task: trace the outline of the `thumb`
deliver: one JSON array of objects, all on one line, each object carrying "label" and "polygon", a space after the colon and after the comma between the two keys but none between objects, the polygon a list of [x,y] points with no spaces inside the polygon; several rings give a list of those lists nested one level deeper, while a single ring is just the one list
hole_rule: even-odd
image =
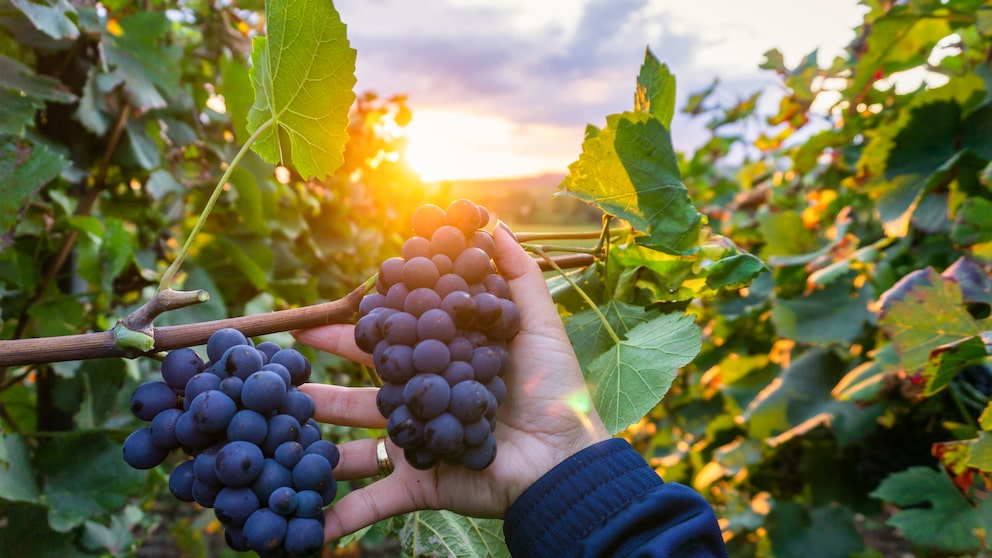
[{"label": "thumb", "polygon": [[494,258],[497,268],[508,284],[512,299],[521,314],[521,327],[526,330],[540,329],[547,325],[556,331],[556,337],[564,337],[564,329],[548,288],[543,274],[535,260],[524,251],[507,225],[500,220],[494,230],[494,239],[496,247]]}]

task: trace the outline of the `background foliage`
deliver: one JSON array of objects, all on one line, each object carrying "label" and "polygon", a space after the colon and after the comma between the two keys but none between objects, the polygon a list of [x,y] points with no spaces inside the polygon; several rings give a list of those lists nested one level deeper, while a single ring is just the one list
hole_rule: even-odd
[{"label": "background foliage", "polygon": [[[629,108],[588,129],[581,156],[561,186],[563,194],[585,201],[608,215],[598,263],[549,281],[608,427],[631,440],[667,480],[692,485],[715,504],[732,556],[858,556],[978,554],[992,546],[990,373],[987,367],[992,296],[992,4],[978,0],[869,2],[867,15],[846,55],[821,68],[815,52],[791,69],[771,50],[763,67],[779,76],[785,93],[762,91],[732,104],[718,102],[718,82],[680,109],[708,120],[712,138],[693,154],[675,154],[670,141],[676,78],[648,52]],[[360,95],[341,124],[342,166],[307,151],[319,131],[281,118],[287,100],[257,68],[265,55],[305,56],[280,46],[270,22],[292,23],[282,4],[185,2],[182,8],[121,0],[98,5],[0,0],[0,316],[3,340],[107,330],[151,295],[234,156],[260,128],[269,135],[236,165],[174,285],[209,290],[211,302],[162,315],[156,325],[179,324],[304,305],[341,296],[372,274],[381,260],[398,252],[410,209],[433,198],[402,160],[402,129],[412,116],[405,98]],[[40,557],[144,554],[163,539],[189,556],[222,554],[210,514],[175,505],[164,484],[168,466],[145,473],[128,469],[120,458],[120,442],[136,426],[126,407],[133,386],[157,373],[152,358],[68,362],[0,369],[0,555],[30,547]],[[412,554],[504,555],[499,524],[436,511],[395,518],[344,542],[349,553],[394,537]],[[318,381],[366,385],[363,373],[327,355],[312,354]],[[328,426],[327,435],[338,441],[369,435]],[[905,90],[903,84],[923,70],[929,79]],[[340,99],[346,86],[315,82]],[[316,55],[344,59],[355,54],[343,49]],[[304,103],[294,108],[318,114],[328,108]],[[281,125],[265,129],[265,113]],[[345,32],[338,21],[327,32]]]}]

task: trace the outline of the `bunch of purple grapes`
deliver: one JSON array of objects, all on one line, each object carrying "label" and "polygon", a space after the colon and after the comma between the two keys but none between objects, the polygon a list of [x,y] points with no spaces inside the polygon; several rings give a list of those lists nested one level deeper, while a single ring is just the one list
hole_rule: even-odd
[{"label": "bunch of purple grapes", "polygon": [[134,468],[147,469],[160,465],[172,450],[180,449],[191,458],[176,465],[169,478],[169,489],[176,498],[212,509],[224,528],[227,544],[236,551],[254,550],[259,556],[299,558],[312,555],[323,547],[324,508],[334,500],[338,486],[331,472],[340,458],[337,445],[321,438],[321,431],[313,416],[316,407],[311,397],[297,388],[310,378],[311,364],[300,352],[268,341],[256,346],[238,330],[226,327],[213,333],[207,342],[207,363],[190,347],[169,352],[161,364],[162,381],[149,381],[138,386],[129,402],[132,413],[151,424],[134,431],[123,443],[123,459]]},{"label": "bunch of purple grapes", "polygon": [[503,376],[510,366],[506,345],[520,329],[520,314],[510,298],[507,282],[495,271],[492,261],[495,246],[492,234],[482,229],[490,219],[486,209],[468,200],[456,200],[445,210],[430,204],[419,207],[413,215],[414,235],[406,241],[400,256],[382,262],[377,278],[376,291],[362,298],[354,340],[361,349],[372,354],[376,371],[384,382],[377,396],[378,411],[388,419],[387,430],[392,441],[404,450],[406,460],[417,469],[429,469],[438,463],[459,464],[473,471],[487,468],[496,456],[495,413],[507,394]]}]

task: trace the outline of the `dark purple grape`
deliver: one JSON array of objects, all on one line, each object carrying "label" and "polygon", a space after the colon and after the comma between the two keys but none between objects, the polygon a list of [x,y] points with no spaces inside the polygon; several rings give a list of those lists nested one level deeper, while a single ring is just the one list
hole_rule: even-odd
[{"label": "dark purple grape", "polygon": [[268,431],[268,421],[265,416],[256,411],[248,409],[241,409],[234,414],[229,422],[226,430],[226,434],[229,441],[244,441],[259,445],[264,441]]},{"label": "dark purple grape", "polygon": [[431,258],[432,262],[434,263],[438,270],[439,275],[443,275],[452,272],[453,268],[453,263],[451,258],[444,254],[434,254]]},{"label": "dark purple grape", "polygon": [[193,502],[193,484],[195,479],[195,475],[193,469],[193,460],[190,459],[179,463],[172,471],[169,478],[169,489],[171,494],[178,499],[185,502]]},{"label": "dark purple grape", "polygon": [[440,374],[445,370],[450,362],[450,353],[445,343],[435,339],[427,339],[419,342],[414,348],[412,358],[414,368],[421,373],[425,373]]},{"label": "dark purple grape", "polygon": [[486,331],[489,338],[495,341],[509,341],[519,332],[521,319],[518,308],[512,301],[505,299],[500,299],[502,310],[500,319]]},{"label": "dark purple grape", "polygon": [[455,338],[457,331],[456,326],[451,316],[445,311],[441,309],[431,309],[423,313],[418,319],[416,325],[416,336],[420,339],[436,339],[446,344]]},{"label": "dark purple grape", "polygon": [[452,361],[461,361],[470,362],[474,352],[475,346],[467,339],[463,336],[458,336],[448,343],[450,357]]},{"label": "dark purple grape", "polygon": [[215,441],[215,436],[201,431],[196,425],[190,412],[185,412],[177,418],[175,425],[175,431],[176,437],[182,447],[191,450],[198,450],[209,446]]},{"label": "dark purple grape", "polygon": [[500,367],[498,375],[502,376],[509,371],[510,365],[510,356],[508,350],[500,344],[494,344],[490,346],[496,351],[500,359]]},{"label": "dark purple grape", "polygon": [[501,299],[489,293],[480,293],[473,296],[477,308],[476,321],[475,327],[482,330],[487,329],[497,324],[501,319],[503,307]]},{"label": "dark purple grape", "polygon": [[439,277],[434,286],[434,290],[442,299],[452,292],[459,291],[467,292],[469,288],[468,283],[461,277],[453,273],[448,273]]},{"label": "dark purple grape", "polygon": [[[417,340],[417,317],[412,314],[405,312],[396,312],[389,316],[385,321],[383,327],[383,333],[385,338],[390,344],[397,345],[404,345],[413,346]],[[412,297],[412,293],[407,299],[408,303]]]},{"label": "dark purple grape", "polygon": [[288,527],[287,519],[273,510],[262,507],[251,514],[244,523],[244,532],[248,548],[260,553],[276,550],[283,543]]},{"label": "dark purple grape", "polygon": [[279,414],[269,418],[268,425],[268,432],[266,438],[261,446],[262,450],[268,455],[273,454],[276,449],[283,443],[289,441],[299,441],[300,436],[301,426],[297,420],[289,415],[283,414]]},{"label": "dark purple grape", "polygon": [[137,386],[130,399],[130,409],[134,416],[145,421],[151,421],[161,412],[168,409],[177,407],[178,399],[176,392],[167,383],[160,381],[148,381]]},{"label": "dark purple grape", "polygon": [[355,341],[359,348],[366,352],[371,353],[374,348],[383,338],[377,323],[377,316],[373,313],[360,318],[355,325],[354,334]]},{"label": "dark purple grape", "polygon": [[504,380],[498,376],[491,380],[486,385],[487,390],[494,396],[498,404],[502,404],[507,395],[507,389]]},{"label": "dark purple grape", "polygon": [[319,492],[324,506],[331,504],[337,496],[338,485],[336,480],[332,477],[331,481]]},{"label": "dark purple grape", "polygon": [[243,380],[236,376],[233,376],[222,379],[220,383],[218,389],[237,403],[240,403],[241,399],[241,393],[243,386]]},{"label": "dark purple grape", "polygon": [[333,468],[337,466],[340,458],[340,453],[336,444],[327,440],[320,440],[307,447],[306,452],[308,454],[318,454],[323,456]]},{"label": "dark purple grape", "polygon": [[480,419],[463,425],[464,435],[464,444],[471,446],[476,446],[481,444],[488,438],[492,431],[489,421],[484,418]]},{"label": "dark purple grape", "polygon": [[414,236],[409,238],[404,244],[402,248],[402,257],[408,262],[414,258],[420,257],[429,259],[431,255],[430,243],[428,239],[423,237]]},{"label": "dark purple grape", "polygon": [[319,426],[315,425],[308,421],[308,422],[300,426],[299,442],[305,449],[321,439],[321,432]]},{"label": "dark purple grape", "polygon": [[431,452],[425,448],[408,448],[404,450],[405,460],[413,467],[419,470],[427,470],[433,468],[438,462],[438,458]]},{"label": "dark purple grape", "polygon": [[440,275],[436,267],[429,257],[419,256],[407,259],[402,272],[403,282],[409,289],[424,288],[433,288]]},{"label": "dark purple grape", "polygon": [[323,500],[318,492],[311,490],[297,490],[297,497],[296,495],[297,505],[293,516],[301,518],[323,518]]},{"label": "dark purple grape", "polygon": [[280,406],[287,392],[286,386],[282,378],[274,372],[266,370],[260,370],[247,378],[242,389],[242,405],[246,408],[265,414],[272,412]]},{"label": "dark purple grape", "polygon": [[277,374],[282,378],[287,390],[293,386],[292,379],[290,372],[284,365],[277,363],[270,363],[265,364],[262,368],[262,370],[273,372]]},{"label": "dark purple grape", "polygon": [[466,235],[470,235],[479,228],[481,221],[481,214],[477,205],[472,201],[465,199],[459,199],[451,202],[445,212],[445,222],[458,228]]},{"label": "dark purple grape", "polygon": [[451,395],[451,388],[445,379],[435,374],[419,374],[406,383],[403,394],[406,408],[416,417],[425,421],[433,418],[444,412],[448,407]]},{"label": "dark purple grape", "polygon": [[245,380],[253,373],[259,370],[263,365],[263,355],[256,348],[246,345],[236,345],[225,351],[219,360],[214,363],[213,368],[213,373],[223,377],[235,376],[243,380]]},{"label": "dark purple grape", "polygon": [[484,384],[489,382],[496,377],[500,369],[501,362],[499,354],[490,346],[480,346],[475,349],[471,363],[473,369],[475,374],[475,380]]},{"label": "dark purple grape", "polygon": [[322,454],[314,453],[309,453],[304,455],[292,470],[292,478],[293,486],[298,490],[313,490],[319,493],[334,481],[332,474],[332,466]]},{"label": "dark purple grape", "polygon": [[223,486],[216,474],[216,456],[220,448],[216,447],[203,449],[194,459],[194,473],[197,480],[207,485],[217,487]]},{"label": "dark purple grape", "polygon": [[304,454],[304,447],[297,441],[288,441],[279,445],[273,453],[274,459],[282,465],[290,469],[292,469]]},{"label": "dark purple grape", "polygon": [[278,488],[284,486],[293,486],[292,471],[272,458],[264,458],[262,469],[250,486],[260,502],[267,502],[272,492]]},{"label": "dark purple grape", "polygon": [[218,520],[226,526],[238,526],[243,525],[250,515],[259,509],[260,501],[250,488],[226,486],[219,491],[214,503],[215,514]]},{"label": "dark purple grape", "polygon": [[200,356],[191,348],[181,348],[169,352],[162,361],[161,368],[161,374],[166,383],[180,396],[184,393],[186,384],[192,376],[204,371],[204,364]]},{"label": "dark purple grape", "polygon": [[271,363],[281,364],[286,367],[291,376],[292,384],[297,386],[301,385],[307,381],[311,374],[311,364],[307,358],[301,353],[294,349],[288,348],[278,351],[270,360]]},{"label": "dark purple grape", "polygon": [[130,434],[123,443],[123,458],[127,464],[136,469],[150,469],[162,463],[168,455],[169,451],[155,445],[151,437],[151,431],[149,427],[142,427]]},{"label": "dark purple grape", "polygon": [[220,489],[220,486],[214,486],[203,483],[196,478],[193,483],[192,492],[194,500],[196,503],[205,508],[213,508],[215,501]]},{"label": "dark purple grape", "polygon": [[428,310],[440,308],[441,304],[441,297],[434,291],[429,288],[422,287],[411,290],[408,294],[405,300],[403,310],[415,317],[419,317]]},{"label": "dark purple grape", "polygon": [[476,230],[468,240],[467,246],[481,249],[491,257],[495,254],[495,244],[492,236],[488,231]]},{"label": "dark purple grape", "polygon": [[261,449],[257,445],[244,441],[232,441],[224,445],[216,456],[216,471],[218,479],[225,485],[231,487],[245,487],[251,484],[260,473],[264,464],[264,456]]},{"label": "dark purple grape", "polygon": [[176,436],[175,429],[176,420],[184,413],[179,409],[174,408],[164,410],[154,417],[150,424],[151,440],[155,445],[168,450],[174,449],[179,447],[180,443]]},{"label": "dark purple grape", "polygon": [[193,421],[201,431],[212,434],[226,430],[229,422],[237,411],[237,404],[229,397],[219,390],[208,390],[198,395],[191,403],[188,411],[192,416]]},{"label": "dark purple grape", "polygon": [[380,388],[377,394],[376,401],[377,407],[380,413],[383,417],[388,418],[395,408],[404,404],[403,396],[404,384],[399,383],[385,382]]},{"label": "dark purple grape", "polygon": [[455,291],[446,295],[441,302],[441,309],[450,315],[455,326],[459,328],[464,329],[471,327],[475,322],[477,311],[477,306],[473,297],[464,291]]},{"label": "dark purple grape", "polygon": [[322,522],[315,519],[295,517],[288,521],[287,532],[282,546],[291,558],[304,558],[315,554],[323,547],[324,541],[323,527]]},{"label": "dark purple grape", "polygon": [[458,275],[464,278],[468,284],[478,283],[491,271],[490,258],[488,254],[480,248],[468,247],[460,253],[453,263],[453,272]]},{"label": "dark purple grape", "polygon": [[399,257],[393,257],[386,260],[380,265],[379,276],[383,283],[388,292],[388,288],[402,281],[402,271],[405,260]]},{"label": "dark purple grape", "polygon": [[509,287],[505,279],[497,274],[493,273],[487,275],[483,278],[482,283],[485,287],[487,292],[502,299],[510,299],[510,294]]},{"label": "dark purple grape", "polygon": [[404,283],[400,282],[391,286],[387,293],[387,306],[392,309],[403,311],[404,309],[406,298],[410,290]]},{"label": "dark purple grape", "polygon": [[359,313],[362,315],[366,315],[376,308],[384,307],[386,299],[384,295],[379,293],[371,293],[364,296],[361,301],[359,307]]},{"label": "dark purple grape", "polygon": [[206,391],[219,389],[221,381],[221,377],[209,372],[203,372],[193,376],[187,383],[185,389],[184,407],[188,409],[189,405],[196,396]]},{"label": "dark purple grape", "polygon": [[207,356],[209,361],[213,362],[217,362],[229,348],[238,345],[248,345],[248,340],[241,332],[233,328],[222,328],[210,335],[207,344]]},{"label": "dark purple grape", "polygon": [[486,468],[494,461],[497,450],[496,439],[490,434],[481,445],[466,448],[461,457],[462,465],[470,470],[481,470]]},{"label": "dark purple grape", "polygon": [[268,507],[280,515],[291,515],[295,510],[297,505],[296,490],[289,486],[283,486],[274,490],[270,496],[268,502]]},{"label": "dark purple grape", "polygon": [[406,406],[402,405],[394,410],[390,415],[387,422],[387,431],[390,438],[396,445],[402,448],[410,448],[422,445],[423,441],[423,422],[412,415]]},{"label": "dark purple grape", "polygon": [[468,380],[456,384],[451,387],[451,397],[448,411],[463,423],[469,423],[483,418],[489,402],[486,386],[474,380]]},{"label": "dark purple grape", "polygon": [[268,363],[272,356],[281,349],[280,344],[270,341],[264,341],[255,347],[259,352],[265,355],[264,357],[265,363]]},{"label": "dark purple grape", "polygon": [[430,238],[436,230],[445,224],[446,214],[444,210],[438,206],[433,204],[425,204],[418,207],[414,212],[412,218],[412,224],[414,232],[421,237]]},{"label": "dark purple grape", "polygon": [[446,225],[437,229],[430,238],[430,249],[433,254],[442,254],[453,260],[466,248],[466,241],[465,234],[455,226]]},{"label": "dark purple grape", "polygon": [[414,375],[415,371],[413,361],[413,349],[406,345],[390,345],[381,353],[381,357],[375,361],[377,371],[380,377],[386,382],[401,384],[405,382]]},{"label": "dark purple grape", "polygon": [[452,361],[441,375],[450,386],[454,386],[462,382],[474,379],[474,372],[471,365],[468,362],[452,360]]},{"label": "dark purple grape", "polygon": [[294,417],[299,423],[303,424],[312,417],[315,411],[315,405],[313,399],[306,393],[294,387],[287,391],[279,408],[280,413],[287,414]]},{"label": "dark purple grape", "polygon": [[424,436],[426,447],[434,453],[440,455],[453,453],[460,450],[463,443],[464,430],[460,420],[450,413],[443,413],[426,422],[424,428]]}]

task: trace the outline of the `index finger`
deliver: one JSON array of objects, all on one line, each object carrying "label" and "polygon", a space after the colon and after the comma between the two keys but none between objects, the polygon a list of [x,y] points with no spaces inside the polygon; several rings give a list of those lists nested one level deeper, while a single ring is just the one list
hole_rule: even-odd
[{"label": "index finger", "polygon": [[354,325],[348,324],[332,324],[303,330],[296,330],[292,332],[296,339],[305,344],[349,359],[367,366],[373,366],[372,356],[359,348],[355,342],[354,335]]}]

